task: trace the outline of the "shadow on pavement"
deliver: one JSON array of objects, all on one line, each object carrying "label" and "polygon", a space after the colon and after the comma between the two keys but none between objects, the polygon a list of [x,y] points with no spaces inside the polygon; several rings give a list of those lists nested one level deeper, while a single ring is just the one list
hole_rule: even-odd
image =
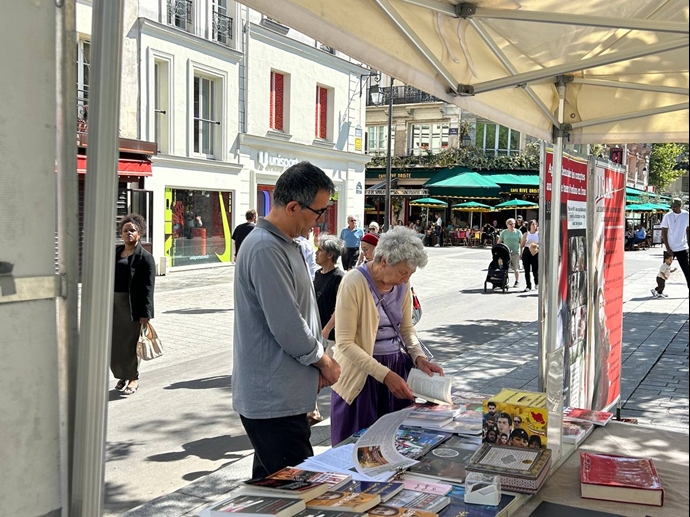
[{"label": "shadow on pavement", "polygon": [[230,436],[224,435],[208,438],[204,438],[186,443],[182,445],[182,450],[148,456],[146,460],[158,462],[164,462],[177,461],[188,457],[193,456],[212,461],[229,460],[236,460],[246,456],[246,452],[239,454],[233,454],[234,452],[252,450],[252,445],[246,435]]},{"label": "shadow on pavement", "polygon": [[232,375],[224,375],[222,376],[218,376],[173,383],[165,387],[164,390],[189,389],[213,389],[211,388],[231,389],[231,383]]}]

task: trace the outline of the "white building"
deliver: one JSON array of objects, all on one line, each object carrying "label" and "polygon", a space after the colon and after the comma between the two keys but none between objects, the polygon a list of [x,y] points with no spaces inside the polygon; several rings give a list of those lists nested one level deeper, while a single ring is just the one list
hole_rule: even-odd
[{"label": "white building", "polygon": [[[361,76],[369,72],[357,62],[231,0],[130,0],[126,1],[121,104],[121,137],[157,143],[158,154],[152,157],[151,172],[123,186],[121,213],[131,209],[143,212],[149,220],[149,246],[158,264],[174,268],[231,263],[233,259],[231,232],[251,207],[264,216],[270,208],[273,187],[280,174],[290,165],[306,159],[323,169],[335,182],[337,193],[320,229],[335,232],[344,225],[348,213],[363,215],[364,195],[364,166],[368,158],[363,152],[365,96],[361,94]],[[88,60],[88,36],[90,32],[90,1],[82,0],[78,6],[78,22],[83,60]]]}]

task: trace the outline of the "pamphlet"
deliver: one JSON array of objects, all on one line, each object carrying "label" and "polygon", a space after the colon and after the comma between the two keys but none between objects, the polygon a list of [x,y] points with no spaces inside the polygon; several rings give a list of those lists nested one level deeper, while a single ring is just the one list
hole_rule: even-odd
[{"label": "pamphlet", "polygon": [[407,458],[398,452],[396,446],[396,434],[399,426],[411,413],[412,409],[405,409],[391,413],[380,418],[356,441],[352,453],[352,460],[358,472],[367,476],[375,476],[385,473],[392,475],[398,470],[407,468],[418,461]]},{"label": "pamphlet", "polygon": [[452,378],[443,376],[436,374],[430,376],[417,369],[412,369],[408,377],[407,382],[412,392],[416,397],[439,404],[453,404],[451,393],[452,383]]}]

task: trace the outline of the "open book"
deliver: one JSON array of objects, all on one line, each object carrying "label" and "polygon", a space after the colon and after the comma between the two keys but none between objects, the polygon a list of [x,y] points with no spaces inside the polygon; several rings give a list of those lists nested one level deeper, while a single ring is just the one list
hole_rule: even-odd
[{"label": "open book", "polygon": [[452,404],[453,402],[451,397],[452,377],[443,377],[435,374],[431,377],[417,369],[412,369],[408,377],[407,382],[412,392],[416,397],[439,404]]}]

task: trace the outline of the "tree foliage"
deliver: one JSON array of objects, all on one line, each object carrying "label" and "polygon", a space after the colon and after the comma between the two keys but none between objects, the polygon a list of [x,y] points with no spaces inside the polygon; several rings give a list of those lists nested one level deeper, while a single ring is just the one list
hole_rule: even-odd
[{"label": "tree foliage", "polygon": [[[453,148],[449,148],[435,154],[429,151],[423,155],[416,155],[401,157],[394,156],[391,160],[391,167],[396,168],[405,168],[418,166],[429,167],[451,167],[460,166],[469,168],[476,171],[481,170],[539,169],[539,142],[533,142],[526,145],[524,152],[518,155],[504,156],[488,156],[483,150],[472,146]],[[373,156],[367,167],[376,167],[385,166],[386,160],[386,155]]]},{"label": "tree foliage", "polygon": [[685,173],[687,169],[683,169],[679,167],[681,160],[681,156],[685,150],[686,152],[685,160],[687,160],[687,147],[680,144],[672,143],[667,143],[663,144],[653,144],[650,157],[649,184],[655,186],[658,191],[663,191],[680,176]]}]

